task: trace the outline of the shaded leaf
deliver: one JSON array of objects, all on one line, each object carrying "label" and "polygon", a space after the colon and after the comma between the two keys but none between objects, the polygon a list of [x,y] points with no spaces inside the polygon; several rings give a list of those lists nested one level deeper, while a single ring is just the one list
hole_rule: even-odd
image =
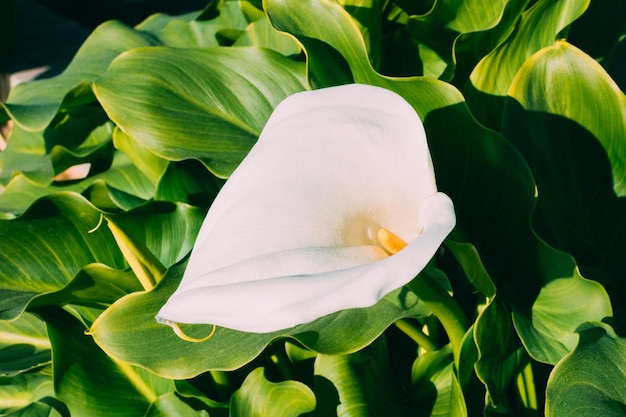
[{"label": "shaded leaf", "polygon": [[449,344],[437,351],[427,352],[420,355],[415,361],[412,368],[413,392],[415,393],[414,406],[417,412],[416,416],[445,416],[456,417],[467,416],[467,412],[463,394],[454,370],[454,358]]},{"label": "shaded leaf", "polygon": [[49,124],[60,109],[65,109],[89,102],[93,103],[94,99],[89,83],[99,77],[117,55],[129,49],[156,44],[154,38],[147,34],[136,31],[117,21],[110,21],[103,24],[94,31],[81,47],[68,67],[62,74],[47,80],[41,80],[20,84],[12,90],[6,104],[0,104],[4,109],[0,114],[1,121],[11,118],[24,129],[31,130],[41,130]]},{"label": "shaded leaf", "polygon": [[387,346],[383,339],[378,339],[361,351],[346,355],[318,355],[315,361],[315,383],[314,388],[318,403],[314,415],[319,416],[355,417],[364,416],[382,416],[391,415],[400,417],[408,414],[409,408],[400,394],[401,386],[390,362]]},{"label": "shaded leaf", "polygon": [[115,362],[99,349],[97,345],[84,333],[85,329],[82,324],[61,309],[46,309],[41,311],[45,318],[52,345],[54,372],[54,384],[56,394],[68,407],[72,415],[89,416],[111,415],[144,416],[150,404],[162,394],[173,388],[173,382],[161,379],[143,370]]},{"label": "shaded leaf", "polygon": [[[561,40],[536,54],[522,67],[510,91],[511,97],[506,106],[503,131],[525,156],[537,181],[538,197],[537,209],[533,216],[533,224],[540,236],[555,247],[572,254],[576,260],[582,274],[603,284],[611,297],[615,316],[615,328],[619,335],[626,332],[626,311],[621,300],[626,296],[626,286],[622,272],[622,255],[626,247],[624,231],[626,216],[625,200],[622,196],[626,191],[626,151],[623,142],[626,137],[626,97],[598,64],[583,52]],[[598,316],[587,320],[601,320]]]}]

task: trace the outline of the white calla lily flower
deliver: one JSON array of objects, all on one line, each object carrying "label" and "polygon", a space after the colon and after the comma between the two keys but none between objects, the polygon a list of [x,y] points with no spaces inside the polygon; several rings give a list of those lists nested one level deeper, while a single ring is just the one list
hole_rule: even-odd
[{"label": "white calla lily flower", "polygon": [[456,223],[453,204],[446,195],[437,191],[433,168],[422,123],[412,107],[397,94],[381,88],[363,85],[347,85],[295,94],[287,98],[275,109],[256,144],[223,187],[206,216],[179,287],[158,313],[157,320],[162,323],[211,324],[249,332],[270,332],[295,326],[341,310],[371,306],[387,294],[412,280],[427,264]]}]

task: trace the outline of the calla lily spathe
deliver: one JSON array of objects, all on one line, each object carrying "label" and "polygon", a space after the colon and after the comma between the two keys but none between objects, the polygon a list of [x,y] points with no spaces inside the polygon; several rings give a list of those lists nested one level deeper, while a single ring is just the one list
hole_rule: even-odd
[{"label": "calla lily spathe", "polygon": [[[455,224],[454,206],[446,195],[437,191],[433,168],[423,127],[413,108],[397,94],[381,88],[363,85],[348,85],[295,94],[287,98],[275,109],[255,146],[226,183],[211,207],[202,226],[180,286],[158,313],[157,320],[163,323],[205,323],[251,332],[268,332],[295,326],[344,309],[371,306],[388,293],[409,282],[424,268]],[[380,230],[389,230],[408,244],[395,255],[384,247],[378,236]]]}]

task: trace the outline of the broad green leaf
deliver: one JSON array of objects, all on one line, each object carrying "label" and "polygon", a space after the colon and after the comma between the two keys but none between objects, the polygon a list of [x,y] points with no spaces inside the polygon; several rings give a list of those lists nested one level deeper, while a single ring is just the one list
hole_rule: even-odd
[{"label": "broad green leaf", "polygon": [[[0,412],[3,416],[14,412],[19,415],[20,411],[26,408],[31,404],[45,397],[54,396],[54,392],[52,378],[48,373],[40,372],[35,373],[26,373],[9,377],[4,376],[0,377]],[[26,416],[31,414],[24,413],[20,415]]]},{"label": "broad green leaf", "polygon": [[163,14],[154,14],[136,27],[137,30],[147,32],[157,37],[163,45],[179,48],[212,47],[221,45],[217,35],[220,30],[232,30],[243,31],[249,22],[244,11],[246,7],[246,1],[221,0],[214,2],[208,8],[216,8],[210,12],[218,15],[208,19],[197,13],[193,13],[183,16],[171,16]]},{"label": "broad green leaf", "polygon": [[307,386],[300,382],[291,380],[278,382],[270,382],[264,377],[264,368],[257,368],[248,374],[240,389],[233,394],[230,403],[230,417],[262,417],[266,416],[287,417],[297,417],[305,413],[311,412],[315,408],[316,400],[314,394]]},{"label": "broad green leaf", "polygon": [[113,141],[115,148],[127,155],[129,159],[151,182],[156,184],[161,178],[168,166],[168,161],[155,155],[139,142],[134,140],[119,129],[117,127],[113,132]]},{"label": "broad green leaf", "polygon": [[529,354],[536,360],[546,363],[555,364],[575,347],[577,340],[575,330],[582,323],[589,321],[600,321],[612,316],[611,305],[605,290],[600,284],[582,278],[575,269],[572,274],[566,274],[562,279],[554,279],[543,287],[533,305],[530,314],[514,311],[513,316],[515,326]]},{"label": "broad green leaf", "polygon": [[466,33],[458,38],[455,43],[455,56],[457,60],[457,65],[455,77],[461,83],[465,83],[471,72],[481,59],[490,53],[506,39],[515,29],[522,14],[530,2],[530,0],[507,0],[498,22],[495,26],[489,29],[478,32]]},{"label": "broad green leaf", "polygon": [[141,291],[142,287],[132,272],[128,270],[117,270],[101,264],[88,264],[81,269],[67,285],[58,291],[40,294],[31,301],[29,307],[70,304],[98,308],[102,309],[107,307],[121,297],[133,292]]},{"label": "broad green leaf", "polygon": [[[308,57],[307,62],[308,75],[311,80],[311,84],[317,87],[324,87],[352,82],[375,85],[397,92],[413,105],[422,119],[432,110],[462,102],[463,98],[459,91],[450,85],[440,81],[421,77],[401,78],[384,77],[374,71],[369,62],[364,41],[357,26],[351,16],[337,4],[326,0],[304,0],[297,2],[290,2],[286,0],[266,0],[265,5],[267,14],[275,28],[289,33],[296,37],[305,48]],[[343,64],[329,62],[334,59],[343,60]]]},{"label": "broad green leaf", "polygon": [[51,79],[34,81],[27,83],[20,84],[12,90],[6,104],[1,104],[0,115],[0,121],[6,121],[9,117],[26,130],[41,130],[49,124],[60,109],[68,109],[94,100],[89,84],[100,76],[116,56],[125,51],[130,49],[154,44],[154,38],[147,34],[136,31],[117,21],[110,21],[99,26],[84,43],[66,70],[61,74]]},{"label": "broad green leaf", "polygon": [[118,215],[107,215],[108,222],[112,222],[134,240],[141,243],[151,253],[167,268],[182,260],[191,250],[197,234],[204,219],[204,214],[200,209],[182,204],[175,204],[163,202],[153,202]]},{"label": "broad green leaf", "polygon": [[227,177],[241,161],[255,142],[272,110],[285,97],[306,88],[303,66],[271,51],[250,48],[233,48],[179,49],[156,47],[130,51],[114,61],[104,77],[95,83],[94,91],[111,119],[128,135],[158,156],[170,160],[199,159],[218,176]]},{"label": "broad green leaf", "polygon": [[264,17],[249,24],[241,35],[234,44],[234,46],[253,46],[270,49],[280,53],[286,56],[297,55],[303,50],[298,42],[292,37],[278,31],[272,27],[266,15]]},{"label": "broad green leaf", "polygon": [[41,311],[45,318],[52,346],[53,357],[55,393],[67,405],[71,414],[86,417],[108,415],[144,416],[149,406],[161,395],[173,389],[173,382],[159,378],[141,369],[115,362],[103,352],[97,346],[85,333],[84,326],[63,310],[50,308]]},{"label": "broad green leaf", "polygon": [[0,240],[3,244],[3,250],[0,255],[0,319],[12,319],[18,317],[28,301],[38,294],[57,291],[62,288],[86,265],[92,263],[102,263],[116,269],[124,268],[124,262],[111,234],[103,228],[90,232],[99,222],[100,213],[81,196],[71,193],[58,193],[39,200],[17,219],[1,221]]},{"label": "broad green leaf", "polygon": [[28,313],[13,321],[0,321],[0,377],[11,376],[42,366],[50,361],[50,344],[45,331],[45,325],[37,316]]},{"label": "broad green leaf", "polygon": [[402,390],[402,386],[397,377],[391,364],[386,342],[382,339],[373,342],[361,351],[346,355],[329,355],[319,354],[315,361],[315,372],[314,389],[318,402],[314,415],[321,417],[333,416],[342,417],[381,416],[391,415],[399,417],[408,415],[409,409],[408,405],[400,394]]},{"label": "broad green leaf", "polygon": [[546,416],[555,417],[620,417],[626,416],[626,358],[624,354],[626,350],[626,339],[618,337],[610,327],[601,323],[587,323],[578,329],[580,340],[576,349],[557,364],[549,378],[546,393]]},{"label": "broad green leaf", "polygon": [[626,139],[626,96],[598,63],[582,51],[564,41],[557,41],[554,45],[543,49],[526,62],[515,78],[508,95],[514,99],[527,111],[547,113],[564,117],[577,123],[591,133],[603,147],[608,156],[613,176],[613,188],[617,196],[626,196],[626,147],[623,143]]},{"label": "broad green leaf", "polygon": [[502,108],[501,103],[497,102],[497,97],[505,97],[516,74],[525,61],[542,48],[553,44],[560,32],[586,10],[590,0],[574,0],[566,2],[555,0],[540,0],[523,13],[515,31],[492,52],[484,57],[473,70],[470,76],[470,85],[466,95],[471,106],[474,114],[480,121],[494,127],[499,127]]},{"label": "broad green leaf", "polygon": [[423,76],[450,80],[453,76],[456,62],[454,49],[457,40],[462,34],[487,30],[495,26],[501,20],[507,1],[503,0],[493,1],[486,3],[479,0],[462,1],[454,0],[440,0],[435,2],[432,9],[427,14],[411,16],[407,27],[412,38],[418,46],[423,64]]},{"label": "broad green leaf", "polygon": [[415,361],[411,370],[413,385],[412,390],[415,396],[413,408],[421,410],[420,415],[434,417],[441,416],[460,417],[467,416],[467,410],[463,394],[454,370],[454,358],[449,344],[438,350],[421,354]]},{"label": "broad green leaf", "polygon": [[555,247],[574,255],[583,276],[602,282],[611,297],[615,316],[615,327],[618,334],[626,333],[626,309],[622,302],[626,292],[622,271],[623,252],[626,248],[625,228],[626,210],[623,196],[626,192],[626,149],[623,144],[626,137],[626,97],[600,66],[585,53],[560,40],[553,46],[544,49],[528,60],[515,78],[505,110],[503,131],[526,158],[537,181],[538,203],[532,222],[540,236]]},{"label": "broad green leaf", "polygon": [[[174,334],[169,326],[158,324],[154,317],[176,288],[182,276],[185,264],[178,264],[171,268],[160,283],[152,291],[128,295],[114,304],[99,317],[90,330],[95,340],[111,357],[149,369],[157,374],[170,378],[190,378],[208,370],[230,370],[238,368],[249,362],[257,356],[274,340],[286,337],[295,339],[307,348],[327,354],[341,354],[355,351],[362,348],[378,337],[388,326],[399,318],[424,316],[429,313],[410,291],[402,288],[390,294],[373,307],[348,310],[329,315],[310,323],[271,333],[245,333],[219,327],[213,337],[204,343],[193,343],[184,341]],[[202,337],[210,332],[212,326],[200,325],[196,326],[185,326],[185,331],[195,337]],[[143,349],[135,349],[140,343]]]}]

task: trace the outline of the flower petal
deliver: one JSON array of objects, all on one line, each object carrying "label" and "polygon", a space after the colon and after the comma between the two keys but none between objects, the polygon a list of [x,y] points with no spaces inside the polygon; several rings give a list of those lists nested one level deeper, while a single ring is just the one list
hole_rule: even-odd
[{"label": "flower petal", "polygon": [[[362,85],[349,85],[296,94],[286,99],[276,108],[256,144],[222,189],[208,213],[193,250],[188,267],[179,288],[159,313],[158,320],[186,323],[208,323],[245,331],[264,332],[294,326],[343,309],[372,305],[389,292],[408,282],[425,266],[454,225],[455,217],[450,198],[437,192],[432,164],[422,124],[412,107],[396,94],[380,88]],[[380,247],[375,235],[383,226],[410,243],[405,249],[390,258]]]}]

